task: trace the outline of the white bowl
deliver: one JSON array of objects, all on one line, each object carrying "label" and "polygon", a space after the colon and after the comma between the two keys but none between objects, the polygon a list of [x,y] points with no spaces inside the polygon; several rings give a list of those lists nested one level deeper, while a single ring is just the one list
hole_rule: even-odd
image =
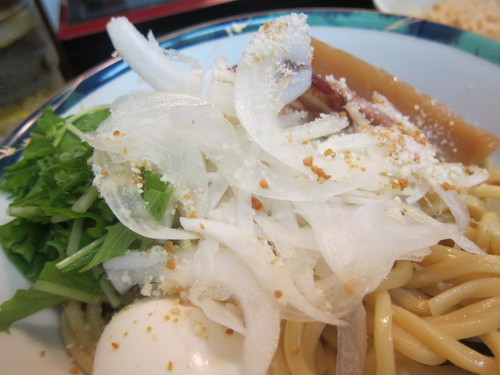
[{"label": "white bowl", "polygon": [[385,13],[389,13],[403,15],[415,15],[424,10],[430,7],[440,0],[373,0],[374,6],[380,11]]},{"label": "white bowl", "polygon": [[[403,17],[381,14],[377,12],[332,9],[308,12],[312,35],[326,42],[348,51],[375,65],[383,67],[389,72],[442,102],[471,122],[498,134],[497,121],[500,116],[497,95],[500,84],[500,45],[481,37],[462,31],[426,22],[401,25]],[[13,325],[10,335],[0,332],[0,362],[2,375],[36,374],[41,375],[67,375],[72,366],[65,351],[58,332],[58,310],[47,310]],[[242,50],[257,27],[265,21],[283,14],[277,12],[242,16],[238,18],[206,24],[187,30],[183,30],[162,39],[163,47],[180,49],[187,55],[200,59],[205,66],[212,64],[213,56],[226,55],[230,64],[237,63]],[[64,115],[92,105],[108,103],[120,95],[131,90],[142,90],[148,87],[117,58],[104,63],[73,81],[47,104],[54,107],[58,114]],[[0,302],[10,298],[18,288],[25,288],[29,285],[0,250]],[[6,139],[3,145],[4,150],[22,147],[39,113],[35,114]],[[11,157],[0,157],[0,175],[6,166],[14,161],[15,155]],[[410,1],[397,0],[389,3],[415,3]]]}]

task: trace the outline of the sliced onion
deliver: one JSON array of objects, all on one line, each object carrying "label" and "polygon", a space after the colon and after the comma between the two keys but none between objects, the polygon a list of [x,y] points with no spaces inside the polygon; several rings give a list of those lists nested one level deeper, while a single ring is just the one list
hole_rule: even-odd
[{"label": "sliced onion", "polygon": [[[165,51],[159,45],[154,36],[150,33],[147,40],[124,16],[111,19],[107,26],[107,32],[118,54],[123,57],[126,63],[153,88],[158,91],[185,93],[205,97],[220,108],[223,112],[230,115],[234,115],[234,107],[232,103],[232,85],[218,80],[213,81],[207,86],[202,85],[200,78],[193,72],[183,68],[177,63],[182,62],[189,67],[194,65],[193,60],[183,56],[178,51]],[[224,76],[228,76],[227,72]]]},{"label": "sliced onion", "polygon": [[[222,248],[214,253],[211,265],[200,270],[199,276],[213,288],[223,287],[229,291],[238,302],[244,317],[245,329],[233,324],[237,331],[242,331],[245,336],[244,351],[244,370],[246,375],[266,375],[279,341],[280,323],[280,316],[277,304],[269,292],[262,288],[261,284],[249,270],[246,264],[235,254],[228,250]],[[199,296],[194,300],[201,301],[200,306],[210,318],[223,324],[234,323],[234,315],[230,311],[221,312],[222,306],[214,301],[210,302]]]},{"label": "sliced onion", "polygon": [[338,343],[337,358],[336,375],[355,375],[362,374],[367,350],[367,339],[366,312],[362,302],[353,309],[351,313],[344,318],[347,324],[338,328]]},{"label": "sliced onion", "polygon": [[131,171],[129,167],[122,163],[113,163],[110,157],[104,152],[96,150],[93,157],[93,170],[96,177],[94,183],[110,208],[121,223],[135,232],[147,237],[157,239],[192,239],[197,238],[197,235],[181,229],[174,229],[170,227],[170,220],[166,219],[166,223],[158,222],[149,211],[145,202],[138,190]]}]

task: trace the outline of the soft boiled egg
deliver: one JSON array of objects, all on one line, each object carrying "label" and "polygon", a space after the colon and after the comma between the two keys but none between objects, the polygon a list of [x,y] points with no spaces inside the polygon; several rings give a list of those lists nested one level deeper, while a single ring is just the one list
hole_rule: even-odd
[{"label": "soft boiled egg", "polygon": [[215,374],[234,375],[243,373],[242,358],[244,336],[208,319],[201,309],[194,306],[181,304],[178,298],[168,297],[166,298],[146,298],[129,305],[113,316],[100,338],[95,355],[93,375],[137,375],[178,374],[182,375],[199,374]]}]

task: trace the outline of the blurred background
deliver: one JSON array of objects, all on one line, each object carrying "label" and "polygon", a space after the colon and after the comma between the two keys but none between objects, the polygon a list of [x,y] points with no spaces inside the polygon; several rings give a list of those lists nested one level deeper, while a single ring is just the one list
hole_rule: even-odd
[{"label": "blurred background", "polygon": [[228,16],[249,12],[275,9],[309,7],[334,7],[366,8],[373,9],[373,2],[368,0],[237,0],[60,0],[36,0],[41,4],[66,60],[66,64],[64,74],[71,76],[79,74],[89,68],[109,57],[112,49],[108,39],[104,32],[105,24],[111,15],[124,14],[144,32],[152,28],[157,36],[163,34],[199,23]]},{"label": "blurred background", "polygon": [[201,23],[251,12],[282,9],[319,8],[329,7],[366,9],[415,16],[480,33],[500,42],[500,0],[0,0],[0,140],[67,82],[109,58],[114,50],[104,28],[111,16],[123,15],[129,18],[143,34],[151,30],[158,36]]},{"label": "blurred background", "polygon": [[144,34],[151,29],[158,36],[203,22],[250,12],[280,9],[336,7],[373,9],[373,2],[369,0],[229,0],[0,0],[0,139],[14,128],[67,82],[110,57],[113,49],[105,30],[106,24],[111,16],[126,15]]}]

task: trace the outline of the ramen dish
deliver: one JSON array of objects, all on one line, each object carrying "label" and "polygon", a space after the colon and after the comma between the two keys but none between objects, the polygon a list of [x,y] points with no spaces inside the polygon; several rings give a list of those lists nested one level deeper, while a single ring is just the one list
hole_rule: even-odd
[{"label": "ramen dish", "polygon": [[62,304],[61,331],[69,352],[77,364],[89,374],[318,374],[498,374],[500,370],[500,220],[492,202],[500,197],[500,173],[483,162],[500,145],[497,137],[470,125],[443,106],[380,69],[310,37],[306,15],[293,13],[265,23],[253,36],[235,67],[218,58],[214,69],[201,69],[198,62],[177,51],[163,50],[151,33],[146,39],[124,18],[112,19],[107,28],[118,55],[151,86],[152,92],[128,92],[108,106],[89,108],[63,119],[49,110],[44,113],[23,152],[22,159],[6,171],[1,187],[11,195],[9,213],[17,218],[0,229],[0,240],[10,258],[34,283],[32,288],[20,292],[0,306],[1,330],[35,310]]}]

